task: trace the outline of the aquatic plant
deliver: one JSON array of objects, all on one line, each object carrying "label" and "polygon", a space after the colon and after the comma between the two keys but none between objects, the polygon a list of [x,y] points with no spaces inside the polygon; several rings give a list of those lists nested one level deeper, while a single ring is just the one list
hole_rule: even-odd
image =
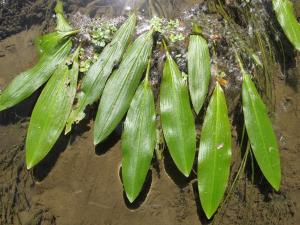
[{"label": "aquatic plant", "polygon": [[[227,83],[223,71],[217,69],[212,95],[209,94],[209,86],[211,79],[211,59],[209,46],[199,27],[195,26],[188,43],[188,75],[182,72],[168,49],[168,44],[186,39],[181,30],[179,20],[168,20],[155,17],[150,21],[150,29],[132,41],[136,24],[136,15],[132,14],[118,29],[110,25],[93,28],[91,44],[100,47],[101,54],[92,59],[84,57],[84,49],[76,43],[76,50],[71,52],[72,44],[71,36],[80,32],[72,28],[63,14],[62,3],[58,0],[55,10],[57,21],[56,31],[38,38],[36,44],[41,56],[39,62],[31,69],[17,76],[0,95],[0,112],[17,104],[28,97],[44,84],[46,84],[42,91],[34,108],[28,130],[26,141],[26,163],[29,170],[45,158],[65,128],[65,133],[70,132],[74,123],[78,123],[84,118],[86,107],[100,100],[94,126],[94,145],[104,142],[126,115],[124,130],[122,137],[122,178],[126,195],[130,202],[134,202],[142,190],[155,150],[158,158],[162,157],[159,150],[161,140],[165,141],[173,161],[180,172],[186,177],[190,175],[195,159],[197,146],[195,118],[204,107],[205,115],[200,140],[197,169],[198,188],[201,203],[207,218],[211,218],[221,204],[229,180],[231,157],[231,128],[223,85]],[[279,151],[275,134],[264,103],[252,79],[252,75],[247,72],[239,54],[237,52],[236,59],[243,77],[242,92],[242,103],[245,126],[250,142],[247,152],[252,152],[263,174],[274,189],[279,191],[281,175]],[[160,33],[166,56],[160,88],[158,110],[156,110],[156,104],[150,81],[151,63],[155,32]],[[288,0],[279,7],[279,2],[274,0],[274,6],[278,19],[290,41],[299,49],[299,35],[294,36],[291,30],[299,31],[299,25],[291,16],[291,5]],[[242,52],[247,53],[256,66],[266,68],[267,56],[263,56],[263,61],[247,46],[241,46]],[[263,43],[268,43],[268,39],[258,32],[256,37],[259,42],[259,48],[264,52]],[[220,13],[230,21],[230,17],[219,7]],[[238,46],[238,36],[231,45]],[[209,97],[208,108],[202,106]],[[77,79],[80,72],[84,73],[83,79]],[[157,127],[157,122],[161,125],[163,135]],[[245,167],[246,160],[242,160],[241,168]],[[141,81],[146,70],[146,77]],[[283,10],[285,6],[288,10]]]}]

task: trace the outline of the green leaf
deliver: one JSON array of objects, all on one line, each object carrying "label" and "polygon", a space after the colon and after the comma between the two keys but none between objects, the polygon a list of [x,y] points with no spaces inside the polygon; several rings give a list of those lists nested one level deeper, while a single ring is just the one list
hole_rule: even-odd
[{"label": "green leaf", "polygon": [[254,155],[261,170],[265,177],[275,190],[279,190],[281,177],[280,160],[279,152],[276,138],[275,134],[273,130],[271,122],[268,116],[266,107],[257,91],[255,86],[251,79],[249,74],[243,71],[243,82],[242,89],[243,109],[246,128]]},{"label": "green leaf", "polygon": [[198,187],[201,203],[204,211],[208,219],[210,219],[217,209],[223,198],[226,187],[229,179],[231,156],[231,130],[225,96],[221,86],[217,83],[209,104],[204,121],[201,136],[198,159]]},{"label": "green leaf", "polygon": [[59,65],[59,66],[43,90],[37,102],[33,111],[28,130],[26,141],[26,160],[27,168],[30,169],[41,161],[49,152],[59,137],[62,132],[72,107],[76,91],[79,66],[78,63],[78,49],[74,54],[73,63],[71,69],[69,65],[65,62]]},{"label": "green leaf", "polygon": [[44,54],[51,55],[58,51],[62,44],[65,43],[70,36],[78,32],[79,31],[61,32],[57,32],[54,32],[46,34],[40,37],[35,40],[35,44],[39,54],[42,55]]},{"label": "green leaf", "polygon": [[142,76],[146,68],[147,64],[152,52],[153,40],[153,30],[143,34],[135,40],[133,44],[128,48],[119,67],[111,76],[108,80],[103,92],[100,102],[95,122],[94,133],[94,144],[96,145],[105,139],[113,131],[124,116],[129,107],[135,92],[139,85]]},{"label": "green leaf", "polygon": [[278,21],[287,37],[297,50],[300,51],[300,25],[298,22],[294,12],[293,3],[289,0],[273,0],[273,7],[275,11],[277,18]]},{"label": "green leaf", "polygon": [[167,53],[167,57],[164,68],[160,93],[160,102],[161,120],[164,136],[171,155],[178,169],[188,178],[192,168],[195,155],[196,143],[196,137],[194,119],[189,100],[188,88],[184,79],[176,64],[168,52]]},{"label": "green leaf", "polygon": [[0,111],[4,110],[17,104],[31,95],[48,80],[53,73],[57,66],[59,64],[65,60],[70,51],[72,44],[71,40],[67,40],[54,55],[43,55],[37,64],[33,68],[26,71],[17,76],[0,95]]},{"label": "green leaf", "polygon": [[91,104],[98,100],[100,97],[104,88],[105,84],[115,65],[119,63],[124,52],[130,42],[133,35],[136,22],[136,16],[133,14],[121,27],[117,32],[114,37],[111,43],[105,47],[96,63],[92,65],[86,75],[83,79],[81,87],[81,91],[76,95],[77,103],[75,109],[72,111],[67,123],[66,132],[67,134],[71,129],[71,127],[74,122],[78,122],[83,119],[84,113],[86,106]]},{"label": "green leaf", "polygon": [[122,177],[126,195],[130,202],[133,202],[137,197],[141,191],[149,169],[150,167],[156,142],[156,119],[154,97],[149,83],[147,77],[137,90],[137,91],[132,101],[125,121],[125,125],[122,140],[122,151],[123,155],[122,164]]},{"label": "green leaf", "polygon": [[211,68],[210,62],[210,58],[208,46],[206,40],[202,37],[198,35],[191,35],[190,40],[188,52],[188,69],[189,77],[188,75],[189,83],[189,89],[193,106],[197,114],[199,113],[202,107],[206,97],[208,90],[211,74],[210,70]]},{"label": "green leaf", "polygon": [[61,1],[59,0],[57,0],[57,3],[55,9],[56,17],[57,21],[57,25],[56,30],[58,31],[65,32],[72,31],[73,29],[70,25],[69,23],[64,16],[63,5]]}]

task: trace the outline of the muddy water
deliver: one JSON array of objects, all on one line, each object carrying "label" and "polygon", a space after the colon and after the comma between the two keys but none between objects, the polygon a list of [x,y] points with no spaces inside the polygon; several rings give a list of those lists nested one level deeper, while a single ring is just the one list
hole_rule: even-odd
[{"label": "muddy water", "polygon": [[[135,205],[130,205],[124,197],[119,172],[121,159],[120,138],[117,133],[112,134],[108,141],[95,148],[92,140],[93,110],[90,117],[79,126],[75,130],[70,136],[61,138],[49,156],[37,167],[31,172],[26,171],[24,164],[24,142],[30,114],[37,95],[10,110],[0,114],[0,224],[7,225],[13,224],[72,225],[154,225],[182,225],[219,224],[230,225],[234,224],[277,225],[300,225],[300,207],[298,203],[300,199],[300,168],[298,160],[300,153],[300,129],[298,125],[300,120],[300,96],[299,92],[300,58],[299,53],[284,77],[278,66],[273,77],[276,107],[273,116],[274,125],[280,145],[283,175],[282,187],[280,193],[274,193],[258,174],[253,185],[248,178],[244,176],[240,179],[236,190],[230,199],[226,208],[222,208],[212,222],[206,221],[198,200],[194,174],[188,180],[179,174],[166,151],[162,162],[154,161],[142,194]],[[38,60],[33,43],[33,39],[45,30],[45,25],[40,24],[0,41],[0,86],[4,87],[20,72],[30,67]],[[70,13],[79,10],[87,15],[96,16],[106,13],[107,15],[126,10],[126,4],[116,1],[112,3],[108,1],[65,1],[70,3],[68,9]],[[168,7],[163,7],[165,12],[158,10],[156,5],[153,11],[145,11],[145,5],[129,5],[137,8],[146,15],[165,14],[170,17],[174,16],[179,11],[167,11]],[[168,1],[166,5],[176,2],[178,7],[181,1]],[[30,1],[23,6],[30,7]],[[237,164],[233,162],[233,171]],[[136,4],[131,1],[127,4]],[[116,7],[112,9],[107,5]],[[234,144],[237,139],[233,138]]]}]

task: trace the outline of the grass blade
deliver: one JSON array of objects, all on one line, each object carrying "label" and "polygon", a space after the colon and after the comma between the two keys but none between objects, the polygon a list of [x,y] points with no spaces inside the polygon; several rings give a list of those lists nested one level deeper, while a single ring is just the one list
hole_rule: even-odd
[{"label": "grass blade", "polygon": [[164,68],[160,93],[160,102],[161,120],[164,136],[171,155],[178,169],[188,178],[192,168],[195,155],[196,143],[196,137],[194,119],[189,99],[188,88],[185,81],[182,77],[182,73],[179,71],[178,67],[168,52],[167,53],[167,57]]},{"label": "grass blade", "polygon": [[122,164],[122,178],[126,195],[130,202],[133,202],[137,197],[141,191],[149,169],[150,167],[156,142],[156,119],[154,97],[148,80],[146,75],[146,78],[137,91],[132,101],[126,118],[122,140],[122,151],[123,155]]},{"label": "grass blade", "polygon": [[94,133],[94,144],[96,145],[105,139],[113,131],[124,116],[129,107],[135,92],[139,85],[142,76],[147,66],[147,63],[152,53],[153,39],[153,30],[143,34],[135,40],[135,41],[127,50],[119,67],[111,76],[108,80],[103,92],[100,102],[95,122]]},{"label": "grass blade", "polygon": [[271,122],[268,116],[266,107],[257,91],[255,86],[251,79],[249,74],[243,71],[243,78],[242,93],[243,107],[244,117],[246,128],[254,155],[261,170],[265,177],[275,190],[279,190],[281,177],[280,160],[279,152],[276,138],[275,134],[273,130]]},{"label": "grass blade", "polygon": [[57,66],[59,64],[65,60],[70,51],[72,44],[71,40],[67,40],[54,55],[43,55],[37,64],[31,69],[27,71],[22,73],[16,77],[0,95],[0,111],[4,110],[17,104],[28,97],[33,93],[47,81],[53,73]]},{"label": "grass blade", "polygon": [[188,69],[189,89],[193,106],[197,114],[199,113],[205,100],[208,90],[211,74],[210,58],[208,46],[206,40],[202,37],[198,35],[191,35],[190,40],[188,52]]},{"label": "grass blade", "polygon": [[74,54],[72,68],[69,70],[69,65],[64,62],[59,66],[43,90],[37,102],[33,111],[28,130],[26,141],[26,160],[27,168],[30,169],[42,160],[49,152],[59,137],[62,132],[72,107],[76,91],[79,66],[78,65],[78,49]]},{"label": "grass blade", "polygon": [[204,211],[208,219],[210,219],[217,209],[223,198],[226,187],[229,179],[231,156],[231,131],[226,102],[223,90],[222,89],[218,82],[217,83],[214,92],[212,96],[205,116],[203,128],[202,128],[198,160],[198,187],[201,203]]},{"label": "grass blade", "polygon": [[296,16],[294,12],[293,3],[289,0],[273,0],[273,7],[277,17],[277,19],[283,30],[285,34],[297,50],[300,51],[300,25],[297,20]]},{"label": "grass blade", "polygon": [[72,31],[73,29],[68,22],[64,16],[63,5],[61,1],[59,0],[55,1],[57,2],[55,9],[56,17],[57,21],[57,25],[56,30],[58,31],[65,32]]},{"label": "grass blade", "polygon": [[74,122],[79,122],[84,116],[84,111],[87,105],[89,105],[93,103],[99,99],[101,95],[104,88],[105,84],[115,65],[119,63],[124,52],[130,42],[133,35],[136,22],[136,16],[133,14],[120,28],[115,35],[111,43],[104,49],[96,63],[92,65],[92,66],[86,75],[83,79],[81,87],[81,91],[76,95],[77,103],[75,109],[72,111],[67,123],[66,132],[67,134],[71,129],[71,127]]}]

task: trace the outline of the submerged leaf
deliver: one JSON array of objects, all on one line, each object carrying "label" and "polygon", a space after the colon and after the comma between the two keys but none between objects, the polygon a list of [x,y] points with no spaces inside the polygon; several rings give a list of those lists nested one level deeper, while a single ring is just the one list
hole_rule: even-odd
[{"label": "submerged leaf", "polygon": [[65,60],[70,51],[72,43],[69,39],[64,43],[63,43],[59,50],[52,55],[43,55],[37,64],[33,68],[26,71],[17,76],[0,95],[0,111],[4,110],[17,104],[28,97],[33,93],[47,81],[53,73],[57,66],[59,64]]},{"label": "submerged leaf", "polygon": [[129,107],[135,92],[139,85],[142,76],[146,68],[147,64],[152,52],[153,40],[153,30],[143,34],[135,40],[133,44],[128,48],[119,67],[111,76],[108,80],[103,92],[100,102],[95,122],[94,133],[94,144],[96,145],[105,139],[113,131],[124,116]]},{"label": "submerged leaf", "polygon": [[168,52],[167,53],[167,57],[164,68],[160,93],[160,102],[161,120],[164,136],[171,155],[177,167],[184,175],[188,177],[191,171],[193,164],[195,155],[196,143],[196,137],[194,119],[189,100],[188,88],[184,79],[176,64]]},{"label": "submerged leaf", "polygon": [[60,64],[54,74],[49,81],[42,92],[37,102],[33,111],[28,130],[26,141],[26,160],[27,168],[30,169],[41,161],[49,152],[59,137],[62,132],[72,107],[76,91],[79,66],[78,65],[78,49],[74,54],[73,63],[71,68],[64,62]]},{"label": "submerged leaf", "polygon": [[300,51],[300,25],[298,21],[294,12],[293,3],[289,0],[273,0],[273,7],[277,17],[277,19],[287,37],[297,50]]},{"label": "submerged leaf", "polygon": [[208,90],[211,75],[211,71],[210,58],[208,46],[206,40],[202,37],[198,35],[191,35],[190,40],[188,52],[188,69],[189,89],[194,109],[197,114],[199,113],[205,100]]},{"label": "submerged leaf", "polygon": [[83,79],[80,92],[76,95],[77,101],[76,108],[72,111],[67,123],[66,132],[67,134],[71,129],[71,127],[74,122],[79,122],[82,118],[86,106],[91,104],[98,100],[100,97],[104,88],[105,84],[115,65],[118,64],[124,52],[131,40],[134,30],[136,22],[136,16],[132,15],[120,28],[115,35],[111,43],[105,47],[96,63],[91,66],[91,67]]},{"label": "submerged leaf", "polygon": [[279,190],[281,177],[280,160],[279,152],[276,137],[274,132],[272,126],[271,122],[268,116],[266,107],[257,91],[255,86],[251,79],[249,74],[243,71],[243,83],[242,90],[243,108],[245,124],[246,128],[254,155],[261,170],[265,177],[275,190]]},{"label": "submerged leaf", "polygon": [[219,83],[217,83],[209,104],[204,121],[201,136],[198,159],[198,188],[202,207],[208,219],[215,213],[223,197],[228,181],[230,169],[231,153],[231,130],[225,96],[223,91]]},{"label": "submerged leaf", "polygon": [[123,155],[122,164],[122,178],[126,194],[130,202],[134,201],[140,193],[150,167],[156,142],[156,127],[155,118],[156,120],[154,97],[149,82],[146,78],[137,91],[132,101],[125,121],[125,125],[122,140],[122,151]]}]

